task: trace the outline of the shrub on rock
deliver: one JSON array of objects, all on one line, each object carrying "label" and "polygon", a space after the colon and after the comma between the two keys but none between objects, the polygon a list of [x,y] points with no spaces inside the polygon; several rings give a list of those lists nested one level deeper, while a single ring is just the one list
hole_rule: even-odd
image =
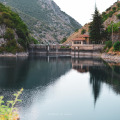
[{"label": "shrub on rock", "polygon": [[120,41],[118,41],[114,43],[113,47],[115,51],[120,51]]}]

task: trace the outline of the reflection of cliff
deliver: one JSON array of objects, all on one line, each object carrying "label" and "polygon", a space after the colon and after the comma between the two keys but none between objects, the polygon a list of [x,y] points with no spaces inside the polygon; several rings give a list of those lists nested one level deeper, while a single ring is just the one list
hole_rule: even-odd
[{"label": "reflection of cliff", "polygon": [[22,57],[21,59],[17,58],[13,58],[15,57],[11,58],[0,58],[0,86],[1,88],[4,87],[2,88],[6,87],[4,88],[8,87],[8,88],[12,86],[14,86],[14,88],[17,88],[19,85],[20,84],[27,78],[28,71],[29,67],[29,63],[27,62],[28,58],[26,57]]},{"label": "reflection of cliff", "polygon": [[70,58],[63,59],[65,58],[45,58],[35,57],[37,58],[31,57],[33,58],[24,58],[26,59],[18,58],[19,59],[13,58],[1,58],[0,61],[0,88],[8,88],[17,89],[22,87],[25,89],[29,89],[40,86],[46,86],[52,82],[53,82],[62,75],[64,75],[69,69],[70,71],[71,66],[70,61],[71,63]]},{"label": "reflection of cliff", "polygon": [[[47,86],[53,85],[58,79],[60,77],[70,70],[72,66],[71,65],[71,58],[62,58],[64,57],[59,58],[55,57],[51,58],[47,57],[30,57],[26,58],[20,57],[22,58],[0,58],[0,95],[4,95],[5,96],[5,100],[11,100],[13,96],[10,96],[14,93],[23,87],[24,89],[24,91],[22,95],[21,94],[21,99],[25,101],[22,104],[22,106],[24,106],[28,105],[28,108],[32,103],[32,97],[33,97],[38,94],[36,93],[44,94],[49,87]],[[42,94],[41,96],[43,96]]]},{"label": "reflection of cliff", "polygon": [[101,91],[101,87],[103,83],[105,83],[110,86],[110,88],[114,90],[115,93],[120,94],[120,73],[119,75],[120,71],[120,67],[114,66],[112,68],[107,65],[105,65],[103,61],[100,59],[87,59],[89,58],[83,59],[84,58],[80,59],[73,59],[72,61],[72,65],[73,69],[75,69],[79,72],[81,73],[88,72],[90,73],[90,85],[91,83],[94,99],[95,104],[96,102],[99,97]]}]

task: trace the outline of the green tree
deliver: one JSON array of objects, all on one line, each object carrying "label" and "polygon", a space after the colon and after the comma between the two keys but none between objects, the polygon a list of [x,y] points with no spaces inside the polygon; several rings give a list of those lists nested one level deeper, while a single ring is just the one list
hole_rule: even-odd
[{"label": "green tree", "polygon": [[119,20],[120,18],[120,14],[119,14],[117,15],[116,15]]},{"label": "green tree", "polygon": [[104,29],[103,25],[102,18],[98,10],[97,9],[96,7],[95,9],[95,13],[93,15],[93,20],[90,25],[89,29],[90,31],[90,37],[91,41],[93,41],[97,44],[102,42],[102,35],[104,30],[103,27]]},{"label": "green tree", "polygon": [[120,41],[118,41],[114,43],[113,47],[115,51],[120,51]]},{"label": "green tree", "polygon": [[11,40],[15,38],[13,29],[9,28],[6,29],[8,30],[6,30],[4,38],[8,40]]},{"label": "green tree", "polygon": [[75,32],[78,32],[79,30],[80,29],[76,29]]},{"label": "green tree", "polygon": [[65,42],[66,42],[67,38],[65,36],[60,42],[61,44]]},{"label": "green tree", "polygon": [[82,29],[81,34],[85,34],[86,32],[86,30],[84,29]]}]

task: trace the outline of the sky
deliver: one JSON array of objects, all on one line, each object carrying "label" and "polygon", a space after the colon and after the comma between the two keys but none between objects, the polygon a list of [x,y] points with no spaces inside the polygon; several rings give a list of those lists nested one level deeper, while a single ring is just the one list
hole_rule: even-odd
[{"label": "sky", "polygon": [[[92,14],[94,13],[95,7],[95,0],[54,0],[56,3],[61,9],[61,10],[65,12],[76,20],[81,24],[83,25],[91,21],[92,19]],[[101,14],[104,11],[116,2],[118,0],[96,0],[96,4],[99,11]]]}]

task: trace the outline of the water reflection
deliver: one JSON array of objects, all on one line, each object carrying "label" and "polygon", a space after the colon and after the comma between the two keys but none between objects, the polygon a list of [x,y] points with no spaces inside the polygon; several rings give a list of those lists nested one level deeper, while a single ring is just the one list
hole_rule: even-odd
[{"label": "water reflection", "polygon": [[[32,89],[41,86],[46,86],[53,82],[62,75],[69,71],[71,67],[70,62],[70,58],[56,58],[54,57],[49,59],[49,61],[47,57],[32,57],[26,58],[28,57],[23,58],[24,57],[20,58],[0,58],[0,88],[18,89],[19,89],[22,87],[25,89]],[[65,63],[66,65],[66,66],[64,65]]]},{"label": "water reflection", "polygon": [[45,92],[46,88],[50,85],[54,84],[55,81],[61,76],[65,74],[71,69],[71,58],[62,58],[50,57],[52,58],[44,57],[37,57],[31,56],[29,57],[11,58],[0,58],[0,95],[4,95],[6,100],[8,100],[13,99],[13,98],[12,94],[18,91],[19,89],[24,88],[24,92],[22,96],[20,97],[25,101],[21,104],[23,104],[23,106],[30,106],[33,99],[33,96],[39,93],[41,94]]},{"label": "water reflection", "polygon": [[[23,101],[22,103],[17,105],[20,111],[21,120],[40,120],[38,119],[47,120],[64,120],[68,119],[71,120],[78,119],[87,120],[90,118],[93,120],[107,120],[103,118],[108,118],[109,120],[113,120],[113,116],[114,117],[118,118],[114,120],[119,120],[119,116],[120,115],[115,113],[120,110],[119,107],[119,100],[120,96],[115,96],[120,94],[120,67],[118,66],[105,63],[103,60],[96,58],[74,58],[66,57],[68,58],[60,57],[38,57],[30,56],[32,57],[12,58],[0,58],[0,95],[5,95],[7,100],[11,99],[11,95],[18,90],[23,87],[24,91],[21,97]],[[113,103],[115,104],[112,107],[110,117],[105,110],[108,111],[109,107]],[[109,88],[112,92],[113,96],[111,98],[110,93],[103,96],[102,92],[106,93]],[[115,99],[111,103],[106,96],[110,98]],[[105,100],[100,103],[97,101],[101,98]],[[65,114],[65,115],[69,114],[71,116],[60,116],[61,114]],[[114,114],[112,114],[113,110],[117,109]],[[108,109],[104,106],[108,103]],[[54,114],[59,115],[57,116],[50,116]],[[103,114],[106,113],[106,115],[100,115],[99,113]],[[93,102],[93,97],[94,99],[94,105]]]},{"label": "water reflection", "polygon": [[111,88],[113,89],[116,94],[120,94],[120,67],[118,66],[111,66],[103,61],[103,60],[96,58],[97,59],[89,58],[83,58],[79,59],[73,59],[72,62],[72,68],[76,70],[81,73],[84,73],[89,72],[90,76],[90,85],[92,86],[92,90],[94,98],[94,102],[95,104],[100,95],[102,87],[102,84],[105,83]]},{"label": "water reflection", "polygon": [[[36,57],[32,56],[30,57],[10,58],[0,58],[0,89],[6,89],[16,91],[23,87],[25,89],[32,89],[41,88],[42,86],[42,91],[44,87],[44,89],[51,84],[52,84],[60,77],[65,74],[72,69],[76,70],[80,73],[84,74],[85,73],[89,73],[90,75],[90,83],[92,90],[92,91],[94,98],[94,100],[95,104],[100,95],[103,83],[106,83],[109,87],[113,89],[116,94],[120,94],[120,67],[118,66],[113,65],[109,65],[102,60],[98,58],[78,58],[80,59],[67,57],[66,58],[62,57]],[[17,90],[12,90],[15,89]],[[1,93],[2,95],[2,90]]]}]

